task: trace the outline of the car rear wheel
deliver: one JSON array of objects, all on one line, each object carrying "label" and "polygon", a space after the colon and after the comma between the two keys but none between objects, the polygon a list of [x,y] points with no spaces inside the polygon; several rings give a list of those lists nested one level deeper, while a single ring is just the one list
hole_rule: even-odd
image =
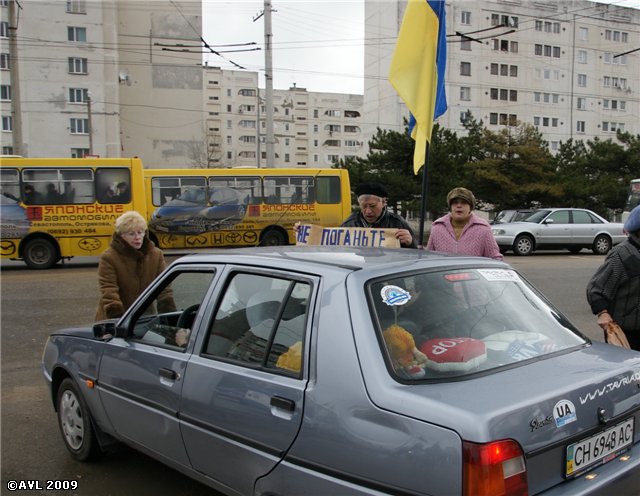
[{"label": "car rear wheel", "polygon": [[28,241],[23,251],[23,258],[28,267],[35,269],[46,269],[51,267],[57,263],[60,258],[57,250],[54,244],[47,239],[41,238],[35,238]]},{"label": "car rear wheel", "polygon": [[81,461],[92,461],[102,454],[92,423],[91,415],[82,396],[79,392],[75,383],[72,379],[68,378],[61,383],[57,397],[57,414],[60,430],[66,447],[74,459]]},{"label": "car rear wheel", "polygon": [[532,237],[528,235],[523,235],[516,236],[513,246],[513,250],[516,255],[521,256],[527,256],[532,254],[534,249],[534,241]]},{"label": "car rear wheel", "polygon": [[611,240],[608,236],[604,235],[600,235],[595,238],[593,243],[592,250],[594,254],[602,255],[606,255],[612,248],[612,244]]}]

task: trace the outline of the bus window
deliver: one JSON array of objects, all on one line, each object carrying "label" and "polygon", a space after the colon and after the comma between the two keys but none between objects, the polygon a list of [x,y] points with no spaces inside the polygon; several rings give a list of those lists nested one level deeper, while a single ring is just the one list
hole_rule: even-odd
[{"label": "bus window", "polygon": [[74,204],[93,203],[94,199],[93,192],[93,173],[91,169],[23,169],[22,174],[23,185],[22,198],[24,203],[33,205],[54,204]]},{"label": "bus window", "polygon": [[0,169],[0,193],[6,197],[15,201],[19,201],[20,193],[19,174],[17,169]]},{"label": "bus window", "polygon": [[176,176],[170,177],[156,177],[152,178],[152,204],[155,206],[161,206],[168,202],[181,196],[187,190],[191,188],[197,188],[204,189],[206,185],[206,180],[204,177],[184,176],[180,177]]},{"label": "bus window", "polygon": [[260,186],[260,179],[257,177],[232,176],[226,177],[209,177],[209,187],[214,195],[217,190],[235,190],[235,193],[230,196],[238,200],[233,203],[242,204],[260,204],[262,199],[262,194]]},{"label": "bus window", "polygon": [[317,194],[317,202],[321,204],[339,204],[341,201],[341,196],[340,177],[336,176],[320,176],[316,178]]},{"label": "bus window", "polygon": [[128,203],[131,201],[130,184],[131,184],[130,171],[125,168],[98,168],[96,171],[96,180],[95,184],[96,190],[96,195],[100,203]]}]

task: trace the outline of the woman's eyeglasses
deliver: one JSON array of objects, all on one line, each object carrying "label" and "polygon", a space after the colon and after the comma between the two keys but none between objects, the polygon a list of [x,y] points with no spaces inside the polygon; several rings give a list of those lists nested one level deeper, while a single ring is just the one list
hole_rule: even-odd
[{"label": "woman's eyeglasses", "polygon": [[122,233],[122,237],[123,236],[131,238],[134,238],[138,236],[140,237],[144,237],[146,233],[145,229],[141,231],[131,231]]}]

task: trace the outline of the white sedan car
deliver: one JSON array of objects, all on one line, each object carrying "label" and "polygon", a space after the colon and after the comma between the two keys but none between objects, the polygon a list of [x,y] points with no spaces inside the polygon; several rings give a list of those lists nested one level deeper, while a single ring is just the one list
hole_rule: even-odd
[{"label": "white sedan car", "polygon": [[552,249],[567,249],[572,253],[577,253],[584,248],[590,248],[596,254],[604,255],[608,253],[613,246],[621,242],[626,238],[622,223],[611,223],[590,210],[574,208],[547,208],[538,210],[524,221],[500,224],[492,226],[492,232],[502,253],[512,250],[517,255],[531,255],[535,250]]}]

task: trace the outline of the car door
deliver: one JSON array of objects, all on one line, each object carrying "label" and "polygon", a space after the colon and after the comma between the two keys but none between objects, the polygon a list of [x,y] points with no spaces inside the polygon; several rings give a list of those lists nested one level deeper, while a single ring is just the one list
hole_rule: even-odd
[{"label": "car door", "polygon": [[601,223],[596,224],[589,212],[582,210],[574,210],[572,213],[572,238],[574,244],[585,245],[591,245],[593,242],[598,230],[602,225]]},{"label": "car door", "polygon": [[114,337],[105,349],[99,369],[98,384],[101,400],[109,420],[120,436],[143,450],[186,466],[190,465],[183,443],[178,418],[181,391],[187,363],[194,338],[190,336],[200,305],[210,287],[215,272],[213,268],[204,269],[191,268],[172,270],[143,295],[119,325],[126,337]]},{"label": "car door", "polygon": [[554,211],[546,217],[540,227],[540,233],[537,239],[537,245],[569,245],[571,242],[571,235],[570,212],[564,209]]},{"label": "car door", "polygon": [[185,377],[181,409],[182,431],[188,455],[195,469],[242,494],[252,494],[254,481],[271,471],[292,444],[302,421],[304,395],[307,382],[307,361],[313,292],[317,286],[317,278],[286,273],[241,269],[229,270],[224,287],[217,299],[217,309],[212,317],[206,337],[202,341],[199,355],[194,354]]}]

